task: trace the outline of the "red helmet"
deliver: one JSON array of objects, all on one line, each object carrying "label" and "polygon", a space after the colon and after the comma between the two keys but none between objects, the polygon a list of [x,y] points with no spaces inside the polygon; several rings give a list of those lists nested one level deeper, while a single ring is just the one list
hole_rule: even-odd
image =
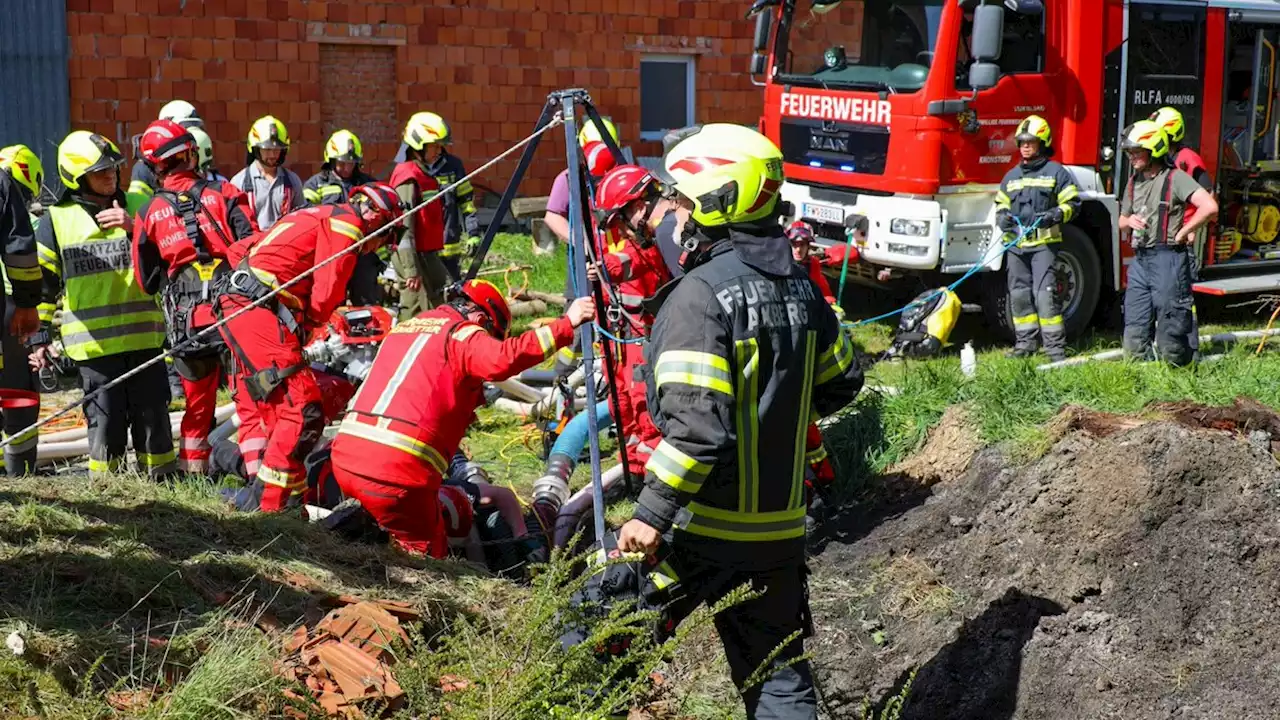
[{"label": "red helmet", "polygon": [[814,228],[808,223],[801,220],[796,220],[787,226],[785,233],[790,242],[794,244],[806,243],[807,244],[815,242]]},{"label": "red helmet", "polygon": [[481,309],[491,322],[490,330],[500,338],[506,338],[511,322],[511,313],[505,298],[501,291],[489,281],[483,280],[470,280],[464,284],[461,291],[465,298]]},{"label": "red helmet", "polygon": [[596,194],[595,202],[602,224],[609,224],[632,202],[638,200],[656,200],[659,196],[659,180],[648,170],[638,165],[622,165],[611,170],[599,181]]},{"label": "red helmet", "polygon": [[172,120],[162,119],[149,124],[143,134],[139,144],[139,149],[144,161],[153,168],[161,167],[163,162],[185,151],[198,152],[197,142],[187,129]]},{"label": "red helmet", "polygon": [[379,217],[374,229],[379,228],[398,217],[402,214],[402,207],[400,198],[396,191],[389,184],[382,182],[373,182],[355,187],[350,191],[349,199],[354,201],[357,196],[361,196],[368,200],[369,207],[377,212]]},{"label": "red helmet", "polygon": [[592,177],[600,177],[616,167],[616,159],[605,143],[598,141],[587,143],[583,149],[586,160],[587,170]]}]

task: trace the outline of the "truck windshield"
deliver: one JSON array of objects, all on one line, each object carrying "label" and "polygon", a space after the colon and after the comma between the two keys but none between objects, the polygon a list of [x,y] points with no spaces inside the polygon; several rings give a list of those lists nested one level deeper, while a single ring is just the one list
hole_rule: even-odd
[{"label": "truck windshield", "polygon": [[932,64],[945,0],[847,0],[823,13],[816,13],[811,9],[796,9],[790,23],[780,23],[775,49],[782,57],[777,80],[801,85],[867,88],[909,93],[923,87]]}]

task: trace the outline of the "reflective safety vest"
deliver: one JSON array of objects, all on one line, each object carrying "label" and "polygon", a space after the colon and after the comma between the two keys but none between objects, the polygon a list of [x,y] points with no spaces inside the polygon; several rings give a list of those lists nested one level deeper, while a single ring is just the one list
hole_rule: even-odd
[{"label": "reflective safety vest", "polygon": [[147,295],[137,284],[132,267],[130,238],[124,229],[103,230],[83,207],[74,202],[50,207],[46,221],[52,222],[58,245],[65,296],[61,330],[66,356],[78,361],[137,350],[161,348],[165,337],[163,314],[154,297]]}]

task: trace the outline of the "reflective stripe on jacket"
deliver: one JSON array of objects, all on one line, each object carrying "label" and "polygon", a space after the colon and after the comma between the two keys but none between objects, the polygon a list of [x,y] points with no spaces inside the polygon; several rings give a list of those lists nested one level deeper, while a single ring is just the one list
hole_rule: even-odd
[{"label": "reflective stripe on jacket", "polygon": [[[47,221],[51,223],[58,245],[58,264],[65,295],[61,332],[66,355],[78,361],[136,350],[160,348],[164,342],[165,330],[163,315],[156,301],[139,287],[132,267],[129,236],[122,227],[104,231],[84,208],[72,201],[49,208]],[[129,211],[137,209],[131,201]]]}]

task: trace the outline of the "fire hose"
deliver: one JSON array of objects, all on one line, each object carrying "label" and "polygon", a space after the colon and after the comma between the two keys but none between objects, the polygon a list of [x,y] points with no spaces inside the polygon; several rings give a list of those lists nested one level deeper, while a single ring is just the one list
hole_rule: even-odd
[{"label": "fire hose", "polygon": [[181,344],[154,357],[45,418],[0,440],[0,448],[6,447],[19,438],[33,433],[78,408],[150,367],[171,357],[186,346],[195,343],[238,317],[275,299],[278,294],[347,254],[360,248],[368,241],[390,231],[401,222],[410,219],[415,213],[432,203],[443,199],[446,194],[498,163],[536,139],[549,130],[565,123],[563,116],[557,113],[550,121],[525,138],[490,160],[405,212],[381,228],[365,236],[358,242],[333,254],[304,271],[292,279],[272,289],[260,298],[193,335]]}]

